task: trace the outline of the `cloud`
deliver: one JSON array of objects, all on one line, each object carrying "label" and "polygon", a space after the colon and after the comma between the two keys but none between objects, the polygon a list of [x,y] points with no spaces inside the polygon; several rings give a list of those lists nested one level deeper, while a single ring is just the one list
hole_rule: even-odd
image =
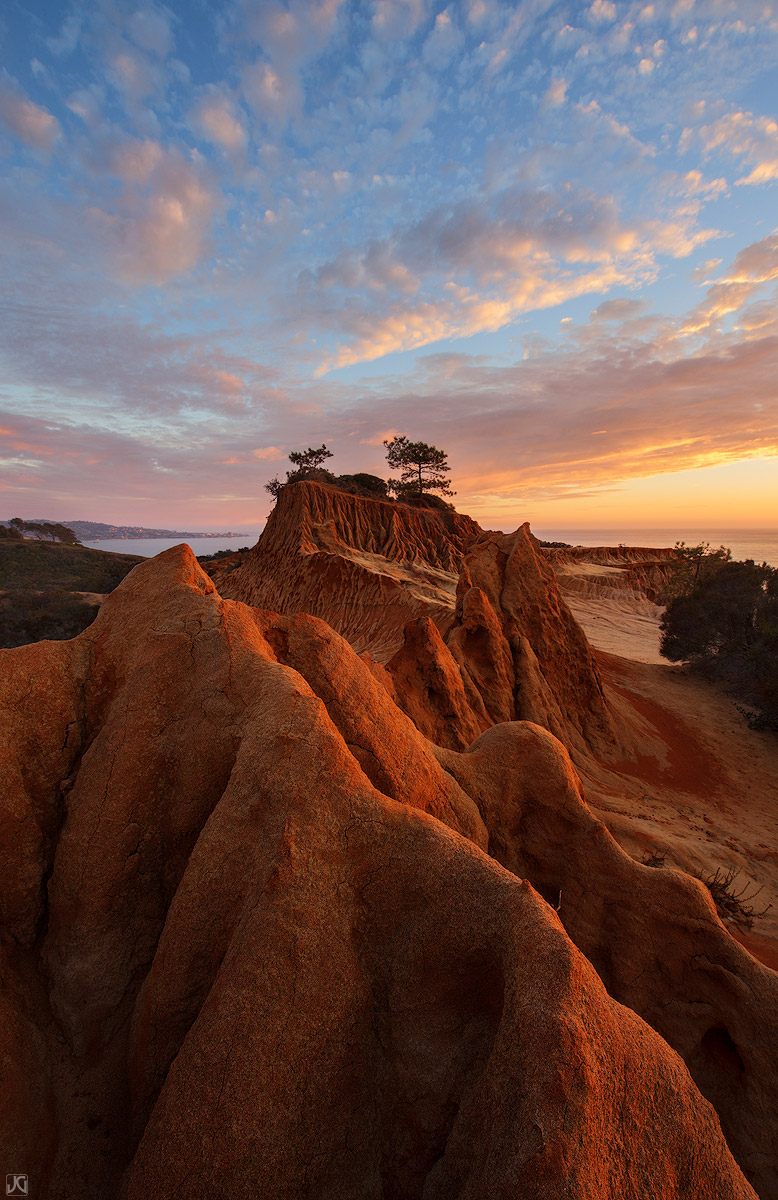
[{"label": "cloud", "polygon": [[[50,511],[61,518],[92,515],[74,507],[84,476],[102,513],[120,502],[126,515],[153,524],[144,498],[159,492],[164,477],[165,512],[192,515],[209,507],[211,525],[228,502],[260,516],[266,509],[255,464],[282,462],[288,445],[298,444],[304,419],[306,443],[325,440],[338,454],[337,468],[384,470],[382,440],[398,432],[435,441],[449,452],[461,506],[517,511],[530,500],[616,487],[621,480],[773,453],[778,445],[778,415],[774,402],[778,354],[775,300],[745,310],[743,333],[712,337],[692,353],[667,335],[668,320],[655,322],[656,335],[638,336],[634,329],[641,302],[617,296],[594,309],[588,338],[577,345],[551,344],[523,362],[497,363],[462,354],[426,355],[414,376],[360,381],[352,385],[301,384],[275,396],[277,381],[249,362],[210,355],[192,339],[168,339],[150,329],[96,320],[88,341],[75,345],[81,323],[66,324],[66,310],[48,315],[20,312],[17,327],[29,357],[25,377],[45,386],[104,395],[116,429],[101,428],[99,410],[84,418],[74,406],[72,420],[2,417],[0,424],[13,432],[4,452],[13,467],[3,475],[17,494],[67,505]],[[243,384],[263,406],[237,410],[229,399],[196,427],[175,416],[197,397],[205,407],[219,379],[229,390]],[[726,278],[740,273],[746,286],[770,281],[776,268],[774,238],[736,254]],[[140,419],[131,433],[121,415],[141,405],[158,415],[154,423]],[[128,408],[115,407],[120,396]]]},{"label": "cloud", "polygon": [[372,27],[374,34],[383,41],[390,41],[407,38],[413,35],[426,14],[427,4],[424,0],[374,0],[373,8]]},{"label": "cloud", "polygon": [[727,193],[727,184],[723,176],[707,181],[699,170],[694,169],[685,173],[681,182],[680,193],[692,197],[714,198]]},{"label": "cloud", "polygon": [[212,218],[221,206],[221,198],[203,166],[186,160],[179,150],[164,148],[152,139],[121,138],[107,144],[104,151],[108,167],[125,186],[112,207],[96,204],[85,211],[92,229],[103,239],[121,274],[127,281],[157,283],[174,278],[194,268],[206,252]]},{"label": "cloud", "polygon": [[[319,366],[319,373],[444,339],[500,329],[521,313],[551,307],[575,297],[648,280],[656,274],[656,253],[683,257],[715,235],[715,231],[695,227],[694,212],[682,211],[672,220],[624,221],[614,199],[563,186],[557,191],[512,188],[493,198],[464,201],[452,208],[434,210],[414,225],[396,228],[390,237],[359,251],[351,248],[313,272],[305,272],[298,281],[309,313],[322,312],[336,334],[352,336]],[[341,304],[325,296],[326,292],[344,293]],[[361,289],[363,298],[358,306],[347,298]]]},{"label": "cloud", "polygon": [[734,278],[744,278],[758,282],[765,282],[778,277],[778,235],[773,234],[756,243],[746,247],[736,255],[731,270]]},{"label": "cloud", "polygon": [[589,15],[594,21],[601,22],[610,22],[615,20],[617,15],[616,5],[610,0],[594,0],[589,9]]},{"label": "cloud", "polygon": [[[702,378],[702,349],[722,372],[741,346],[745,396],[758,368],[754,346],[775,335],[773,255],[767,239],[736,256],[751,224],[766,234],[776,222],[753,184],[769,177],[778,154],[769,120],[743,108],[734,95],[752,95],[775,55],[776,33],[762,0],[742,0],[735,30],[729,0],[659,1],[622,6],[603,0],[563,9],[551,0],[439,0],[364,0],[236,0],[186,9],[151,0],[86,4],[70,0],[55,13],[17,5],[19,79],[30,82],[25,134],[39,156],[12,165],[0,198],[0,250],[4,264],[2,389],[18,407],[43,416],[70,411],[85,426],[130,432],[161,465],[136,474],[133,495],[148,495],[168,473],[197,478],[173,449],[191,435],[192,461],[211,470],[203,442],[212,439],[219,493],[249,487],[263,468],[253,452],[331,439],[366,441],[390,426],[435,441],[438,420],[468,465],[495,396],[507,423],[513,408],[525,414],[528,466],[554,471],[557,489],[571,458],[565,430],[549,429],[547,443],[530,395],[557,425],[574,413],[579,380],[589,405],[575,432],[600,442],[597,480],[634,453],[640,420],[648,459],[653,386],[670,386],[669,365],[695,359],[695,379]],[[597,395],[611,370],[621,389],[611,406],[633,407],[635,430],[617,440],[618,415],[597,417]],[[421,346],[436,349],[409,383],[413,356],[372,367],[351,391],[357,362]],[[492,446],[509,489],[525,445],[519,431],[504,457],[500,441],[506,426],[495,422]],[[474,344],[492,358],[459,356],[447,340],[497,330]],[[679,446],[693,436],[668,418],[655,444]],[[316,365],[352,365],[348,375],[310,378]],[[731,240],[724,267],[708,244],[718,234]],[[652,283],[651,309],[641,308],[637,287]],[[674,157],[683,124],[689,160]],[[657,298],[666,295],[674,315],[656,315]],[[2,75],[17,105],[27,97]],[[640,59],[656,65],[653,74],[637,75]],[[676,408],[683,404],[684,386],[673,383]],[[47,70],[28,67],[33,53]]]},{"label": "cloud", "polygon": [[705,260],[699,264],[691,273],[692,280],[697,283],[709,283],[706,277],[713,273],[723,260],[720,258],[714,258]]},{"label": "cloud", "polygon": [[394,352],[417,348],[440,340],[465,337],[481,332],[499,330],[521,313],[552,307],[572,298],[632,282],[634,277],[630,271],[609,265],[576,275],[562,274],[555,278],[545,278],[542,273],[525,274],[516,285],[502,290],[498,296],[483,295],[451,286],[452,300],[423,301],[411,306],[396,305],[387,313],[382,313],[373,320],[357,315],[352,318],[355,331],[365,328],[364,334],[339,347],[336,353],[321,364],[316,373],[322,375],[334,369],[374,360]]},{"label": "cloud", "polygon": [[64,20],[58,37],[50,37],[46,39],[46,44],[51,53],[57,56],[64,56],[72,53],[79,43],[84,17],[82,8],[78,5]]},{"label": "cloud", "polygon": [[464,43],[464,38],[457,25],[452,6],[437,14],[433,27],[423,46],[422,55],[423,59],[427,64],[435,69],[440,70],[448,66],[461,49]]},{"label": "cloud", "polygon": [[757,116],[747,111],[732,111],[710,123],[694,128],[687,127],[682,132],[679,148],[684,151],[695,141],[699,141],[707,155],[723,151],[754,166],[749,174],[736,180],[736,185],[757,185],[778,178],[778,123],[771,117]]},{"label": "cloud", "polygon": [[283,129],[291,121],[302,118],[305,89],[302,74],[307,65],[321,56],[336,28],[342,0],[293,0],[286,6],[271,0],[266,0],[261,5],[245,6],[246,24],[241,26],[240,36],[249,38],[261,47],[261,56],[243,66],[242,85],[246,100],[257,116],[273,129]]},{"label": "cloud", "polygon": [[148,6],[137,10],[132,14],[127,23],[128,32],[133,41],[141,48],[161,58],[165,57],[173,50],[174,40],[171,25],[171,14],[156,7]]},{"label": "cloud", "polygon": [[552,80],[544,99],[542,107],[546,110],[561,107],[565,102],[567,87],[567,82],[562,78],[556,78]]},{"label": "cloud", "polygon": [[18,91],[9,81],[0,78],[0,118],[11,132],[25,144],[45,153],[50,152],[61,133],[58,121],[48,110],[36,104]]},{"label": "cloud", "polygon": [[[396,228],[387,240],[372,244],[359,258],[360,269],[369,278],[371,262],[382,263],[384,276],[389,259],[420,275],[429,272],[469,274],[481,284],[504,280],[511,283],[527,263],[532,263],[532,275],[555,258],[571,264],[606,263],[636,250],[641,236],[640,226],[623,221],[616,202],[581,188],[574,192],[568,185],[556,193],[543,189],[511,188],[492,198],[472,198],[454,206],[434,209],[413,225]],[[327,267],[338,276],[337,260]]]},{"label": "cloud", "polygon": [[246,149],[247,134],[235,104],[231,98],[216,87],[210,87],[193,110],[192,119],[195,125],[209,141],[231,154],[240,154]]},{"label": "cloud", "polygon": [[[97,428],[84,421],[27,417],[4,413],[0,421],[7,432],[0,433],[0,460],[5,460],[6,504],[33,516],[42,513],[57,520],[92,519],[122,522],[134,520],[150,525],[166,525],[174,515],[177,528],[218,527],[219,522],[236,527],[236,505],[242,510],[242,528],[255,532],[267,505],[255,459],[245,457],[240,437],[224,432],[216,439],[212,429],[203,437],[181,428],[168,427],[163,440],[152,430],[129,433]],[[88,497],[84,499],[83,478],[89,477]],[[164,503],[156,497],[164,492]]]},{"label": "cloud", "polygon": [[258,61],[243,69],[243,90],[249,104],[259,118],[271,126],[284,127],[292,118],[301,116],[303,103],[303,88],[299,73],[291,68],[277,67],[266,61]]},{"label": "cloud", "polygon": [[681,328],[683,334],[696,334],[709,328],[727,316],[740,310],[762,285],[778,278],[778,236],[772,235],[745,248],[738,253],[725,277],[711,285],[708,289],[705,300],[688,315]]},{"label": "cloud", "polygon": [[774,403],[774,373],[778,367],[778,337],[731,341],[717,350],[707,347],[698,354],[665,360],[653,343],[606,336],[581,349],[562,351],[559,347],[512,366],[467,366],[459,376],[449,369],[439,381],[426,375],[388,395],[373,395],[372,419],[377,423],[390,412],[397,427],[423,437],[423,426],[435,427],[437,443],[446,447],[455,470],[461,504],[487,489],[492,497],[518,505],[532,498],[555,498],[572,490],[613,487],[623,480],[778,453],[778,416]]},{"label": "cloud", "polygon": [[98,277],[92,293],[72,287],[61,288],[61,280],[46,280],[46,258],[42,247],[25,243],[25,231],[20,228],[18,253],[30,271],[26,283],[0,298],[0,342],[4,387],[37,412],[51,407],[103,423],[152,428],[155,421],[166,421],[190,412],[224,422],[286,403],[276,370],[257,360],[213,345],[193,333],[167,332],[156,323],[131,316],[124,305],[118,306],[108,283]]},{"label": "cloud", "polygon": [[610,299],[603,302],[590,314],[590,320],[594,322],[601,321],[620,321],[627,320],[638,315],[647,308],[646,302],[624,297]]},{"label": "cloud", "polygon": [[103,88],[96,84],[92,84],[88,87],[77,89],[70,94],[66,102],[68,108],[82,119],[87,126],[96,127],[102,122],[102,111],[105,100],[105,94]]},{"label": "cloud", "polygon": [[151,61],[148,56],[133,47],[127,46],[116,50],[109,58],[107,74],[114,87],[131,105],[136,105],[154,92],[160,87],[161,77],[157,64]]}]

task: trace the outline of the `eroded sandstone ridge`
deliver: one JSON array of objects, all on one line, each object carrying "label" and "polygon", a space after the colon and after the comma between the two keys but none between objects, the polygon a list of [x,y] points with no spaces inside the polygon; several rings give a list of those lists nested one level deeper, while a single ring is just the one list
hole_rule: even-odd
[{"label": "eroded sandstone ridge", "polygon": [[223,596],[284,613],[306,612],[321,617],[374,663],[386,665],[386,673],[378,672],[396,701],[429,737],[453,748],[462,748],[496,721],[523,719],[541,723],[574,747],[609,744],[615,736],[591,650],[560,593],[553,572],[526,524],[512,534],[483,532],[469,517],[351,496],[327,485],[303,482],[284,489],[256,547],[238,569],[213,576]]},{"label": "eroded sandstone ridge", "polygon": [[[459,576],[446,643],[434,618],[413,615],[401,646],[383,667],[314,615],[255,608],[223,598],[184,546],[135,568],[79,639],[0,652],[3,802],[0,817],[2,1156],[11,1171],[30,1174],[30,1195],[66,1200],[94,1197],[440,1200],[463,1197],[695,1200],[777,1196],[775,1113],[778,1109],[778,978],[728,936],[703,886],[679,872],[651,870],[628,858],[587,806],[567,751],[547,728],[515,718],[522,688],[583,745],[614,735],[593,659],[548,585],[526,529],[508,538],[476,532],[440,570]],[[442,680],[427,698],[410,675],[414,637],[424,678]],[[572,711],[583,694],[594,716]],[[473,734],[464,746],[451,728]]]},{"label": "eroded sandstone ridge", "polygon": [[376,661],[383,661],[401,644],[405,623],[416,615],[430,615],[445,631],[452,623],[456,581],[464,549],[482,534],[480,527],[465,515],[422,509],[352,495],[329,485],[303,481],[283,489],[255,548],[238,570],[213,575],[223,596],[283,613],[303,612],[323,618],[360,652],[368,650]]}]

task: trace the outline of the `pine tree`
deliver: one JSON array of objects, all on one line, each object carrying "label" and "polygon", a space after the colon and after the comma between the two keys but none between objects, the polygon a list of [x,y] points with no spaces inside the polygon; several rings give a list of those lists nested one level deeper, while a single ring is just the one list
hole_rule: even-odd
[{"label": "pine tree", "polygon": [[402,470],[400,480],[389,480],[389,487],[400,498],[423,498],[425,492],[439,492],[446,496],[455,494],[450,487],[449,470],[446,453],[424,442],[411,442],[407,436],[400,435],[383,442],[387,449],[387,459],[390,467]]}]

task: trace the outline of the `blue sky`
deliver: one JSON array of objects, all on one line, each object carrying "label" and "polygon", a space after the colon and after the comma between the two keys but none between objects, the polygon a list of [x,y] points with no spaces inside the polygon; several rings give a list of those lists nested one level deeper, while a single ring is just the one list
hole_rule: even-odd
[{"label": "blue sky", "polygon": [[258,524],[268,510],[263,481],[285,468],[288,450],[327,442],[335,471],[386,471],[381,439],[398,431],[447,450],[461,507],[487,524],[655,524],[665,518],[778,525],[778,309],[778,5],[694,0],[638,4],[395,0],[360,3],[10,3],[1,17],[0,133],[3,276],[0,490],[7,514],[210,527]]}]

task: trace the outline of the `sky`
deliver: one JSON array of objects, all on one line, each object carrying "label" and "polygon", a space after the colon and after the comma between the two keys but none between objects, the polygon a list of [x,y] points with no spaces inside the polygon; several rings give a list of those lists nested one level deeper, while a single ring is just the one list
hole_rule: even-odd
[{"label": "sky", "polygon": [[382,440],[401,433],[447,452],[457,507],[490,528],[683,527],[778,526],[778,0],[656,0],[652,3],[467,0],[196,0],[166,4],[116,0],[7,0],[0,15],[0,256],[0,514],[198,529],[257,529],[273,503],[263,484],[289,467],[288,452],[327,443],[335,473],[366,471],[389,477]]}]

